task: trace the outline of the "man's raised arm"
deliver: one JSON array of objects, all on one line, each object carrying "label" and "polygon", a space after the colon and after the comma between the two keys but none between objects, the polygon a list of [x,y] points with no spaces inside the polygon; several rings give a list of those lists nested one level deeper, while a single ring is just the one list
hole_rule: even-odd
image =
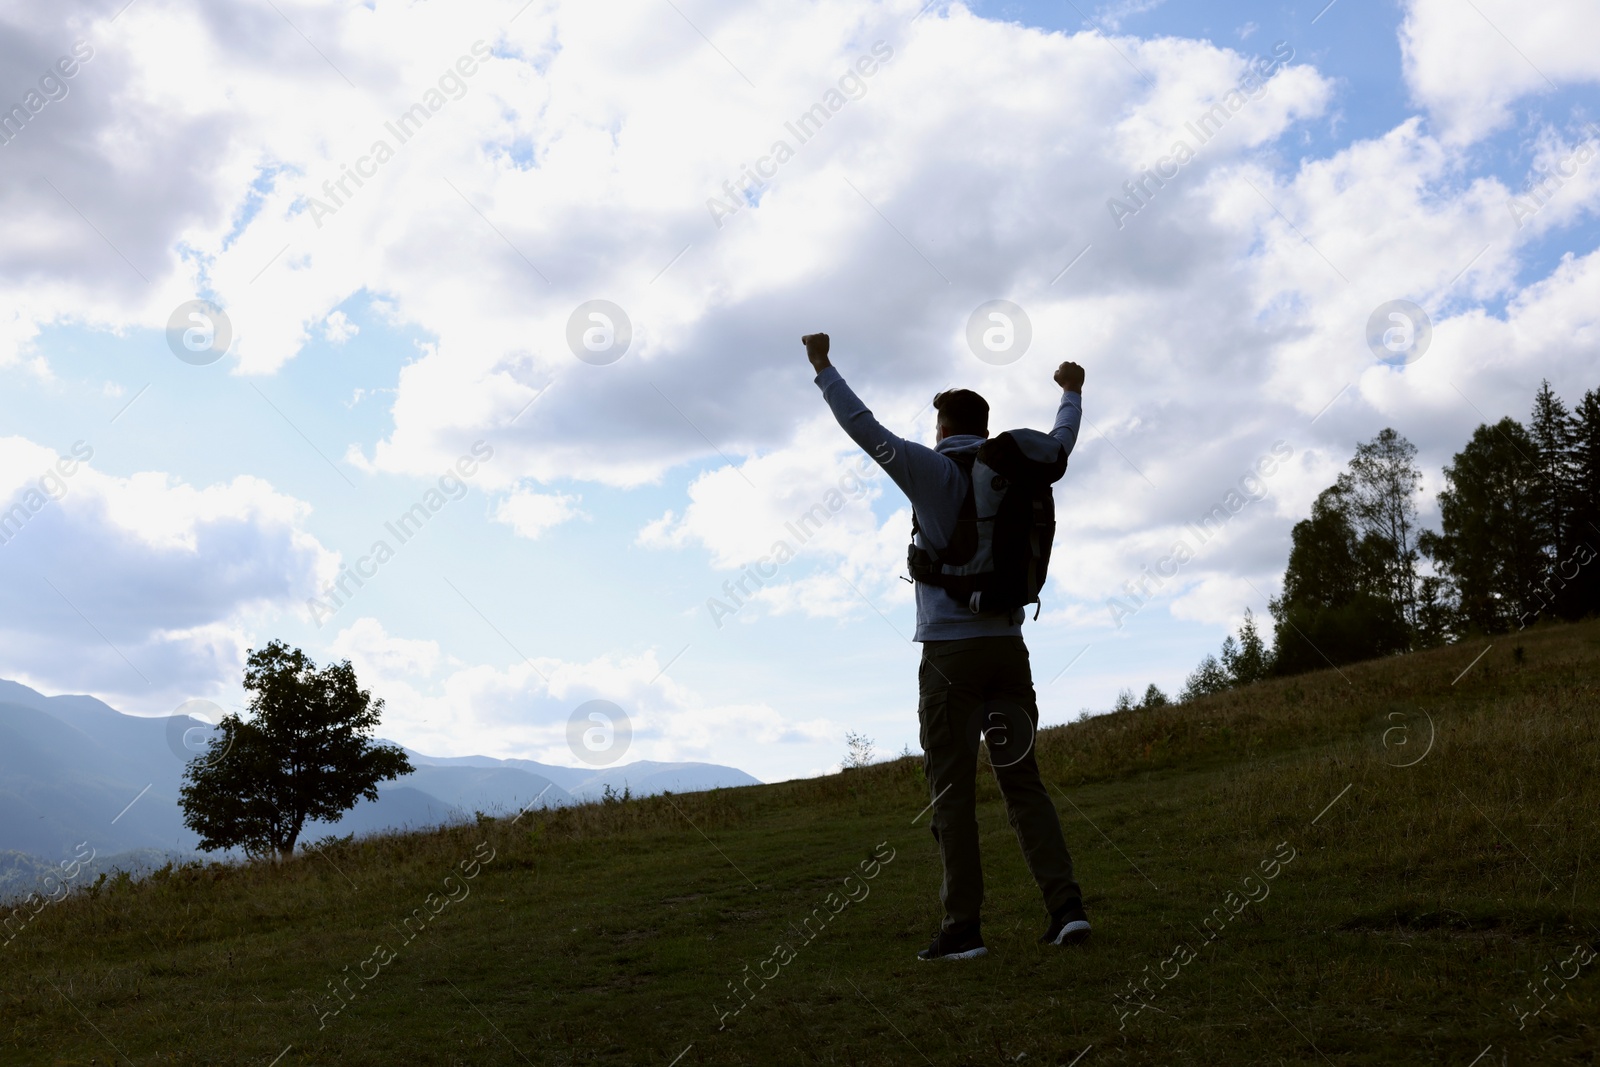
[{"label": "man's raised arm", "polygon": [[815,381],[838,422],[849,436],[880,465],[901,490],[910,495],[915,484],[925,479],[937,479],[948,461],[926,446],[901,438],[884,427],[849,387],[829,360],[829,341],[828,334],[807,334],[801,338],[816,376]]},{"label": "man's raised arm", "polygon": [[1086,372],[1081,366],[1071,361],[1067,361],[1060,364],[1052,378],[1063,390],[1054,426],[1050,434],[1061,443],[1069,456],[1076,443],[1082,418],[1082,407],[1081,392]]}]

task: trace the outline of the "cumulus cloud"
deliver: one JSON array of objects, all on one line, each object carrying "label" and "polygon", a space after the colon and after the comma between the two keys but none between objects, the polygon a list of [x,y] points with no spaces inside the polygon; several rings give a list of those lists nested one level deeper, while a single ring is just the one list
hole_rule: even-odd
[{"label": "cumulus cloud", "polygon": [[130,711],[166,712],[184,699],[211,695],[239,674],[255,623],[300,601],[335,569],[336,558],[303,528],[310,507],[250,475],[199,489],[156,471],[112,476],[93,466],[93,446],[80,440],[65,456],[15,435],[0,439],[0,668],[0,675],[35,680],[48,689],[87,689]]},{"label": "cumulus cloud", "polygon": [[739,464],[706,471],[688,487],[689,503],[681,515],[671,510],[640,529],[636,542],[650,549],[704,548],[714,569],[730,573],[724,586],[706,590],[711,617],[720,623],[725,613],[752,603],[763,606],[760,612],[740,615],[745,623],[764,615],[799,613],[816,617],[843,618],[910,601],[907,587],[895,577],[902,571],[910,521],[909,509],[901,508],[880,524],[872,506],[887,493],[899,493],[879,466],[842,436],[832,418],[811,419],[793,446],[754,456]]},{"label": "cumulus cloud", "polygon": [[350,660],[364,686],[385,699],[384,731],[405,738],[407,744],[432,754],[454,756],[489,753],[505,758],[525,758],[561,765],[577,765],[567,735],[569,717],[585,701],[600,699],[615,703],[627,717],[633,734],[624,762],[642,759],[665,761],[726,759],[729,752],[754,746],[834,742],[843,727],[825,718],[794,721],[764,703],[709,704],[666,674],[654,650],[631,656],[609,654],[581,663],[543,657],[502,667],[467,663],[442,655],[436,641],[393,636],[375,619],[363,617],[338,634],[329,646],[337,658]]},{"label": "cumulus cloud", "polygon": [[[1138,580],[1280,440],[1294,456],[1161,591],[1178,617],[1218,622],[1273,591],[1289,528],[1358,442],[1393,424],[1421,445],[1428,486],[1477,421],[1521,409],[1540,374],[1566,393],[1591,385],[1598,261],[1591,249],[1527,277],[1540,243],[1600,209],[1600,163],[1576,172],[1530,215],[1512,210],[1525,185],[1488,174],[1472,143],[1507,125],[1520,102],[1597,80],[1593,5],[1410,0],[1400,34],[1407,85],[1423,112],[1371,137],[1304,159],[1300,134],[1340,108],[1342,88],[1308,57],[1242,30],[1235,48],[1180,37],[1050,33],[920,1],[702,4],[695,15],[715,51],[666,4],[485,5],[186,7],[112,0],[60,13],[7,14],[0,64],[24,88],[80,38],[94,48],[69,86],[0,150],[0,360],[54,374],[40,331],[62,323],[112,332],[161,327],[180,301],[213,294],[234,321],[236,375],[279,374],[313,337],[346,342],[357,328],[340,308],[360,293],[379,322],[423,336],[387,398],[393,423],[346,453],[357,471],[435,478],[481,439],[494,449],[473,483],[501,498],[491,517],[529,538],[579,516],[582,483],[646,487],[686,463],[709,465],[636,538],[653,552],[702,552],[730,583],[792,546],[794,561],[739,588],[758,613],[848,617],[904,602],[905,507],[881,475],[842,482],[861,458],[824,413],[797,337],[827,328],[844,375],[891,429],[928,441],[927,400],[952,383],[984,392],[996,427],[1049,424],[1056,397],[1049,371],[1063,357],[1088,367],[1083,435],[1057,495],[1060,522],[1047,625],[1111,626],[1105,603]],[[280,610],[329,578],[329,556],[303,533],[303,505],[250,478],[198,490],[153,473],[110,479],[85,468],[69,495],[18,537],[64,585],[18,593],[98,680],[146,661],[232,669],[250,612]],[[574,665],[472,666],[362,619],[338,639],[382,674],[417,730],[469,714],[506,745],[560,755],[563,703],[585,692],[636,701],[642,719],[686,738],[726,717],[761,737],[784,736],[768,709],[702,709],[661,681],[652,655]],[[1435,325],[1431,351],[1403,371],[1376,364],[1364,334],[1374,308],[1400,297],[1422,305]],[[966,347],[967,316],[997,296],[1026,308],[1033,346],[1011,365],[980,363]],[[633,328],[620,360],[579,360],[568,345],[573,310],[593,298],[619,303]],[[1562,115],[1531,131],[1529,167],[1559,168],[1583,134]],[[1107,31],[1154,5],[1130,0],[1101,8]],[[41,455],[17,451],[16,498]],[[826,115],[803,137],[789,128],[821,102]]]},{"label": "cumulus cloud", "polygon": [[1451,0],[1410,0],[1400,32],[1406,80],[1416,101],[1434,115],[1449,142],[1472,142],[1510,122],[1514,104],[1523,97],[1549,93],[1566,86],[1600,83],[1600,58],[1590,44],[1600,36],[1600,8],[1583,0],[1556,0],[1531,6],[1511,0],[1476,0],[1465,8]]},{"label": "cumulus cloud", "polygon": [[529,490],[517,490],[500,502],[494,512],[495,520],[512,526],[518,536],[535,540],[547,530],[582,514],[578,507],[581,498],[574,495],[555,493],[540,493]]},{"label": "cumulus cloud", "polygon": [[338,345],[342,344],[359,333],[359,326],[352,322],[342,310],[336,310],[325,318],[323,333],[324,339],[333,344]]},{"label": "cumulus cloud", "polygon": [[[919,5],[892,3],[865,9],[841,1],[809,13],[790,34],[771,32],[779,11],[728,7],[712,18],[723,50],[762,76],[754,94],[726,67],[713,77],[692,33],[678,50],[655,46],[688,30],[670,9],[641,5],[630,18],[589,7],[533,7],[505,26],[486,7],[465,20],[439,6],[352,12],[292,6],[284,11],[329,57],[326,63],[270,11],[220,14],[137,7],[95,31],[118,45],[96,54],[110,88],[81,109],[90,130],[175,117],[167,145],[204,141],[181,211],[148,212],[109,189],[85,192],[117,217],[141,216],[141,235],[106,233],[153,281],[127,270],[64,203],[49,210],[52,243],[74,250],[56,266],[58,292],[14,328],[23,340],[40,320],[155,325],[197,287],[213,289],[233,319],[239,370],[268,374],[293,356],[340,302],[364,289],[384,294],[400,316],[439,339],[401,372],[394,431],[372,451],[378,469],[423,473],[490,430],[505,439],[497,487],[562,475],[637,486],[714,445],[735,454],[782,446],[812,401],[772,386],[795,362],[773,337],[800,333],[801,309],[827,309],[833,329],[874,359],[874,376],[903,394],[928,392],[971,362],[958,343],[963,313],[1000,290],[1020,297],[1056,328],[1072,325],[1073,296],[1046,285],[1074,250],[1067,237],[1104,212],[1106,199],[1248,74],[1245,55],[1175,38],[1124,44],[1156,81],[1153,90],[1092,32],[1065,36],[981,20],[960,6],[912,21]],[[1329,86],[1306,66],[1288,66],[1184,174],[1185,183],[1323,107]],[[1084,267],[1108,287],[1145,273],[1172,274],[1172,240],[1155,237],[1185,215],[1186,191],[1172,191],[1139,236],[1105,247]],[[565,341],[572,309],[600,291],[624,305],[634,323],[633,344],[621,362],[601,368],[576,361]],[[778,137],[797,154],[751,207],[717,227],[705,205]],[[803,145],[786,127],[865,59],[876,65],[859,96]],[[403,144],[388,127],[465,56],[473,70]],[[217,91],[182,96],[177,72],[139,65],[140,44],[184,40],[199,64],[180,77]],[[95,254],[124,272],[124,301],[92,296],[84,265]],[[555,382],[533,415],[508,423],[542,387]],[[369,160],[380,139],[395,151],[381,166]],[[27,299],[43,301],[50,287],[31,283]],[[1175,244],[1208,239],[1204,224]],[[375,172],[355,185],[348,167]]]}]

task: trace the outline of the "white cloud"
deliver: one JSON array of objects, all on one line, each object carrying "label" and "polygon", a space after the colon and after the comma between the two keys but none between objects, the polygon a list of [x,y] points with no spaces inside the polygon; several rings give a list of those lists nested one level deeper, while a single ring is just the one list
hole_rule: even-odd
[{"label": "white cloud", "polygon": [[89,690],[134,712],[168,711],[184,699],[211,694],[238,674],[251,633],[266,615],[292,609],[335,569],[336,558],[303,528],[310,508],[250,475],[198,489],[157,471],[111,476],[92,465],[93,447],[81,440],[65,458],[31,440],[0,437],[0,675],[33,679],[51,689]]},{"label": "white cloud", "polygon": [[670,511],[643,527],[636,540],[644,547],[676,550],[697,544],[710,552],[712,567],[733,573],[725,586],[705,590],[726,609],[739,606],[741,621],[750,622],[756,616],[742,612],[747,603],[761,604],[769,615],[800,613],[815,617],[844,618],[909,600],[895,576],[902,572],[910,521],[909,509],[898,510],[880,525],[872,504],[886,493],[900,495],[881,468],[842,435],[830,416],[808,421],[794,446],[755,456],[735,466],[720,467],[700,475],[688,488],[689,504],[681,516]]},{"label": "white cloud", "polygon": [[1110,31],[1120,30],[1125,19],[1153,11],[1161,6],[1166,0],[1116,0],[1116,2],[1105,5],[1095,11],[1095,22],[1101,28]]},{"label": "white cloud", "polygon": [[[88,105],[62,138],[149,124],[151,143],[201,145],[177,179],[195,187],[178,209],[142,210],[123,159],[66,181],[118,220],[138,214],[140,227],[106,233],[153,281],[146,287],[64,204],[16,203],[9,217],[49,220],[59,253],[40,262],[37,222],[30,222],[28,276],[10,274],[29,319],[16,325],[21,345],[37,320],[152,326],[207,281],[233,318],[238,369],[268,374],[293,357],[319,323],[337,337],[338,306],[354,292],[378,292],[399,318],[439,338],[401,372],[392,433],[368,453],[376,469],[425,473],[481,435],[505,444],[488,489],[565,476],[637,486],[706,451],[707,438],[732,455],[783,447],[815,405],[802,389],[773,389],[774,375],[799,375],[798,353],[773,344],[774,329],[798,335],[798,310],[823,308],[855,350],[879,353],[875,378],[919,399],[976,364],[957,347],[962,312],[1001,290],[1023,296],[1043,323],[1075,328],[1072,293],[1048,288],[1072,235],[1105,212],[1105,200],[1179,130],[1241,79],[1245,57],[1208,44],[1167,38],[1125,44],[1157,80],[1154,92],[1093,32],[1064,36],[976,18],[959,5],[917,20],[910,0],[866,8],[838,1],[798,16],[782,7],[729,7],[701,18],[741,69],[760,71],[761,91],[750,94],[669,8],[531,7],[507,28],[497,8],[328,9],[296,6],[286,12],[329,58],[325,63],[269,10],[222,14],[135,7],[97,32],[111,40],[90,69],[120,89]],[[1305,66],[1288,68],[1209,148],[1140,237],[1107,246],[1082,269],[1114,281],[1172,267],[1148,240],[1183,217],[1205,171],[1322,108],[1329,86]],[[363,186],[346,185],[337,213],[313,221],[307,205],[367,152],[395,118],[481,37],[497,51]],[[621,363],[598,368],[575,360],[565,343],[571,309],[600,292],[624,305],[635,324],[633,344]],[[716,228],[705,202],[781,135],[798,150],[760,202]],[[879,40],[892,50],[847,108],[804,145],[785,128]],[[196,60],[181,70],[142,59],[179,45]],[[552,393],[510,427],[509,419],[551,381]],[[872,209],[880,209],[918,250],[909,249]],[[952,154],[950,129],[974,131]],[[929,302],[940,272],[954,284]],[[505,300],[531,286],[537,301]],[[845,297],[873,290],[871,305]]]},{"label": "white cloud", "polygon": [[1513,104],[1524,97],[1546,95],[1556,87],[1600,83],[1600,57],[1592,45],[1600,36],[1600,8],[1587,0],[1550,0],[1532,5],[1512,0],[1477,0],[1465,6],[1450,0],[1410,0],[1400,34],[1406,80],[1416,101],[1432,113],[1448,141],[1472,142],[1510,122]]},{"label": "white cloud", "polygon": [[352,322],[342,310],[334,310],[324,321],[323,338],[332,344],[341,345],[359,333],[359,326]]},{"label": "white cloud", "polygon": [[[982,19],[957,3],[916,16],[922,2],[702,3],[694,16],[720,54],[665,4],[535,4],[516,17],[497,4],[279,5],[316,50],[269,7],[132,5],[108,2],[80,16],[41,6],[5,16],[0,69],[26,74],[82,36],[97,49],[71,87],[0,151],[9,173],[50,175],[0,187],[0,359],[47,383],[68,364],[41,342],[41,328],[160,329],[177,303],[213,291],[234,320],[236,373],[277,374],[313,336],[347,342],[357,327],[340,308],[356,293],[382,324],[423,338],[403,354],[384,435],[349,445],[354,470],[434,478],[481,438],[495,449],[473,483],[500,498],[491,516],[528,538],[581,515],[582,484],[655,485],[683,463],[712,463],[636,537],[656,552],[705,552],[719,581],[735,580],[820,504],[828,514],[737,620],[793,613],[846,620],[904,602],[905,509],[874,466],[860,493],[839,483],[860,457],[823,409],[797,336],[827,328],[844,375],[891,429],[927,441],[927,399],[956,382],[985,393],[997,427],[1048,424],[1056,400],[1049,369],[1065,357],[1088,367],[1083,436],[1057,495],[1061,526],[1045,622],[1057,627],[1108,627],[1105,601],[1138,577],[1278,439],[1296,460],[1160,593],[1180,619],[1228,620],[1282,569],[1288,530],[1361,440],[1392,424],[1421,445],[1428,490],[1478,419],[1523,412],[1540,375],[1568,396],[1591,385],[1600,258],[1584,249],[1530,280],[1529,257],[1600,208],[1600,162],[1579,170],[1519,229],[1508,189],[1471,146],[1549,90],[1596,81],[1594,6],[1490,1],[1411,0],[1401,32],[1407,84],[1424,113],[1324,155],[1306,155],[1300,134],[1348,103],[1339,84],[1301,55],[1200,144],[1188,127],[1245,79],[1252,56],[1208,41],[1053,33]],[[116,479],[88,469],[18,540],[38,574],[59,575],[82,616],[21,569],[10,668],[63,677],[72,656],[95,686],[136,684],[118,652],[189,682],[232,673],[256,618],[286,610],[331,576],[331,556],[304,533],[304,505],[247,476],[201,489],[150,471]],[[648,738],[694,738],[729,722],[756,739],[794,730],[763,705],[706,709],[661,682],[653,653],[580,664],[469,666],[363,619],[337,639],[392,683],[395,709],[445,749],[464,715],[493,743],[559,756],[569,702],[585,693],[635,701]],[[1368,315],[1397,297],[1417,301],[1433,316],[1433,348],[1404,372],[1377,365],[1363,338]],[[965,348],[967,314],[1000,295],[1027,308],[1034,346],[1012,366],[980,364]],[[566,348],[567,317],[594,297],[621,303],[634,324],[628,353],[610,366],[581,362]],[[783,136],[797,149],[758,199],[716,227],[705,204]],[[786,128],[881,39],[894,51],[804,145]],[[465,55],[475,68],[404,144],[385,129]],[[1538,119],[1523,147],[1553,167],[1579,136],[1565,115]],[[382,137],[396,152],[359,186],[342,176]],[[1184,137],[1195,157],[1159,184],[1142,176]],[[42,452],[12,443],[12,496],[25,487]],[[1115,225],[1107,203],[1144,182],[1139,212]],[[309,210],[343,179],[336,213]],[[338,384],[353,408],[380,390]],[[1132,0],[1102,10],[1113,22],[1148,5]]]},{"label": "white cloud", "polygon": [[454,756],[489,753],[505,758],[525,758],[562,765],[579,765],[567,742],[568,718],[584,702],[600,698],[620,706],[634,735],[623,762],[644,759],[663,761],[698,760],[734,763],[752,746],[787,745],[837,741],[844,727],[827,719],[790,720],[765,703],[708,704],[666,675],[654,649],[634,656],[610,654],[579,663],[543,657],[502,668],[442,657],[435,641],[394,637],[376,620],[365,616],[337,635],[329,647],[337,658],[349,658],[364,686],[386,701],[383,731],[428,754]]},{"label": "white cloud", "polygon": [[535,540],[547,530],[582,514],[578,507],[580,500],[579,496],[564,494],[545,494],[519,489],[500,502],[494,512],[495,520],[512,526],[518,536]]},{"label": "white cloud", "polygon": [[639,542],[648,547],[679,547],[693,540],[711,551],[714,567],[739,568],[772,553],[775,542],[786,541],[797,551],[804,544],[841,553],[877,528],[870,506],[887,488],[896,492],[881,468],[843,436],[831,417],[811,418],[794,446],[751,457],[738,465],[720,467],[698,476],[688,488],[689,503],[681,518],[670,513],[648,525],[639,535]]},{"label": "white cloud", "polygon": [[387,681],[408,676],[423,678],[433,675],[443,659],[437,641],[426,639],[408,639],[390,636],[375,618],[362,617],[340,632],[329,645],[339,659],[349,659],[364,671]]}]

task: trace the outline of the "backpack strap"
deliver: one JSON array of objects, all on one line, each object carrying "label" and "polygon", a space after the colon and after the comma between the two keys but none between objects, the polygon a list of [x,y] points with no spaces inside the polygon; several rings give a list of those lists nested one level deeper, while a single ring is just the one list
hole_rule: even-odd
[{"label": "backpack strap", "polygon": [[918,546],[914,540],[921,529],[914,506],[911,532],[913,539],[908,552],[908,568],[916,581],[928,582],[935,578],[944,564],[959,565],[968,562],[976,551],[978,542],[976,506],[971,477],[971,473],[977,454],[973,451],[946,457],[956,464],[966,477],[966,486],[950,542],[942,548],[934,549]]}]

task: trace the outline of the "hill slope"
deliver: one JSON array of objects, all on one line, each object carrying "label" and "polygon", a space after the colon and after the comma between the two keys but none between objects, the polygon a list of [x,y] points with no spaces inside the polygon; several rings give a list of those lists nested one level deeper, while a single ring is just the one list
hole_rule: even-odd
[{"label": "hill slope", "polygon": [[497,1064],[1192,1064],[1593,1063],[1600,1052],[1600,833],[1600,622],[1553,628],[1259,685],[1186,706],[1106,716],[1043,732],[1038,741],[1096,929],[1090,945],[1069,952],[1035,945],[1045,919],[991,781],[980,777],[989,958],[931,966],[913,959],[938,923],[937,868],[917,763],[908,759],[823,779],[563,809],[354,844],[274,866],[190,869],[68,897],[15,932],[0,980],[4,1063]]}]

